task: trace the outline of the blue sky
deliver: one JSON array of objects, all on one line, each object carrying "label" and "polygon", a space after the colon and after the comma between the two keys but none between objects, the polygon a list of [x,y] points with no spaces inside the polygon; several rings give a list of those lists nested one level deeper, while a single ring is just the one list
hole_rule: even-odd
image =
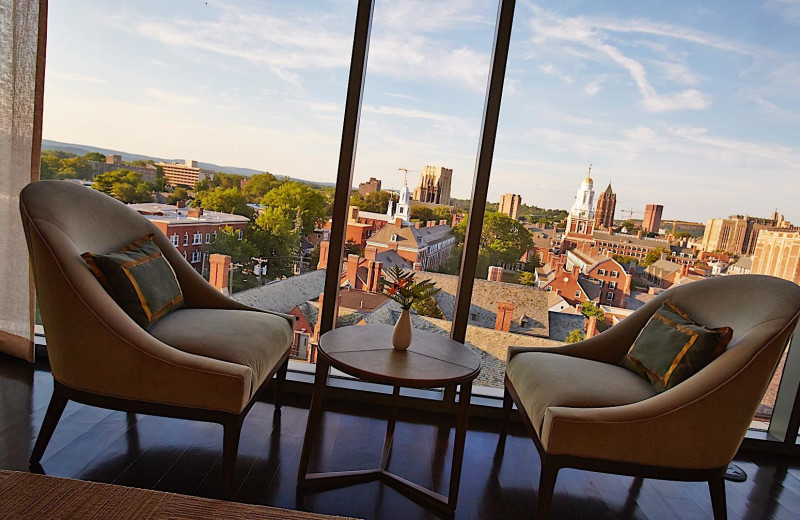
[{"label": "blue sky", "polygon": [[[671,2],[666,10],[662,3],[631,1],[601,2],[567,0],[559,3],[518,1],[490,191],[491,201],[508,192],[521,193],[524,203],[567,209],[590,163],[598,192],[610,181],[617,195],[617,219],[622,208],[642,212],[646,203],[664,204],[664,217],[703,221],[737,212],[766,217],[775,208],[800,225],[800,0]],[[261,169],[311,180],[334,181],[356,2],[352,1],[122,1],[78,0],[50,4],[44,127],[45,138],[168,157],[184,157],[213,163]],[[387,188],[402,185],[398,168],[408,168],[410,185],[424,164],[444,165],[454,169],[453,197],[468,197],[472,182],[497,5],[490,1],[376,1],[355,178],[356,183],[376,175]]]}]

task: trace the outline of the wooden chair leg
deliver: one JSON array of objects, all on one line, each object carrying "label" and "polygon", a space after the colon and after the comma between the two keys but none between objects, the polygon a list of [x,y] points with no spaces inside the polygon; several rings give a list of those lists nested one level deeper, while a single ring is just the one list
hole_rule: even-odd
[{"label": "wooden chair leg", "polygon": [[559,468],[557,465],[547,461],[547,457],[543,458],[538,491],[537,498],[536,520],[546,520],[549,511]]},{"label": "wooden chair leg", "polygon": [[30,458],[30,464],[39,464],[43,455],[68,401],[68,399],[58,383],[54,381],[54,387],[52,396],[49,404],[32,452]]},{"label": "wooden chair leg", "polygon": [[713,514],[715,520],[727,520],[727,513],[724,472],[721,472],[719,475],[709,480],[709,489],[711,498]]},{"label": "wooden chair leg", "polygon": [[508,389],[504,387],[503,407],[503,411],[501,427],[500,434],[501,439],[505,439],[507,433],[511,415],[513,405],[513,401],[510,393]]},{"label": "wooden chair leg", "polygon": [[232,500],[234,497],[234,472],[238,451],[240,435],[242,424],[242,417],[236,417],[223,425],[224,429],[224,433],[222,463],[222,495],[225,500]]},{"label": "wooden chair leg", "polygon": [[283,393],[288,367],[288,357],[283,363],[279,369],[277,373],[275,391],[275,398],[274,405],[276,411],[279,411],[282,405]]}]

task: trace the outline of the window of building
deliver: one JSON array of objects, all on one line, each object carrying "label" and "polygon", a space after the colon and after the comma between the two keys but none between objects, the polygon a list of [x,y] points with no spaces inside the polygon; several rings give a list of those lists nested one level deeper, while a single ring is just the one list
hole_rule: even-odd
[{"label": "window of building", "polygon": [[193,240],[192,244],[194,245],[201,244],[202,242],[202,233],[198,232],[193,235]]},{"label": "window of building", "polygon": [[575,298],[580,298],[581,296],[581,292],[580,290],[576,290],[575,293]]},{"label": "window of building", "polygon": [[192,252],[191,263],[196,263],[201,261],[201,252],[197,250],[196,250]]},{"label": "window of building", "polygon": [[242,240],[243,238],[243,230],[239,230],[238,233],[238,240]]},{"label": "window of building", "polygon": [[217,238],[217,233],[215,230],[213,233],[213,242],[216,242]]},{"label": "window of building", "polygon": [[170,237],[171,243],[176,247],[180,246],[179,245],[179,238],[177,234],[172,234]]},{"label": "window of building", "polygon": [[614,293],[612,292],[608,292],[606,296],[606,298],[609,302],[610,301],[614,299]]},{"label": "window of building", "polygon": [[599,269],[598,271],[598,275],[601,276],[605,276],[606,274],[606,270],[604,269]]},{"label": "window of building", "polygon": [[608,284],[608,288],[614,290],[612,289],[616,289],[617,285],[617,282],[613,281],[610,281]]},{"label": "window of building", "polygon": [[183,244],[184,246],[188,246],[189,244],[189,237],[188,233],[185,233],[184,236],[183,240]]},{"label": "window of building", "polygon": [[207,244],[211,243],[211,233],[206,233],[205,236],[205,243]]}]

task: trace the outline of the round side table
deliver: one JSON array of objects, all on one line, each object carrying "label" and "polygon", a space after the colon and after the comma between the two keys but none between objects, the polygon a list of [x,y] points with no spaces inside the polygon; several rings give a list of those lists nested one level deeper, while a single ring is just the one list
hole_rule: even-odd
[{"label": "round side table", "polygon": [[[442,335],[414,329],[412,345],[405,351],[397,351],[391,345],[392,327],[379,325],[344,327],[327,332],[320,338],[313,394],[300,461],[297,485],[300,491],[320,487],[339,487],[377,479],[385,482],[417,502],[449,514],[454,513],[457,502],[467,425],[472,382],[480,372],[480,359],[465,346]],[[320,428],[328,373],[331,367],[369,382],[392,385],[391,410],[379,466],[373,469],[340,472],[308,473],[311,450]],[[449,493],[445,496],[391,473],[387,469],[395,427],[400,387],[422,388],[453,387],[460,384],[460,389]]]}]

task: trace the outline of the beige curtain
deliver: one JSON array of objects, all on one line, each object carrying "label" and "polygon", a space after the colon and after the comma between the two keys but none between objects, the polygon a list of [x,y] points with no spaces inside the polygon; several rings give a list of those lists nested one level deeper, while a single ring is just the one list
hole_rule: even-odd
[{"label": "beige curtain", "polygon": [[30,361],[34,360],[33,333],[33,291],[26,247],[18,207],[19,191],[31,181],[38,179],[41,139],[41,125],[47,4],[46,0],[0,0],[0,350]]}]

